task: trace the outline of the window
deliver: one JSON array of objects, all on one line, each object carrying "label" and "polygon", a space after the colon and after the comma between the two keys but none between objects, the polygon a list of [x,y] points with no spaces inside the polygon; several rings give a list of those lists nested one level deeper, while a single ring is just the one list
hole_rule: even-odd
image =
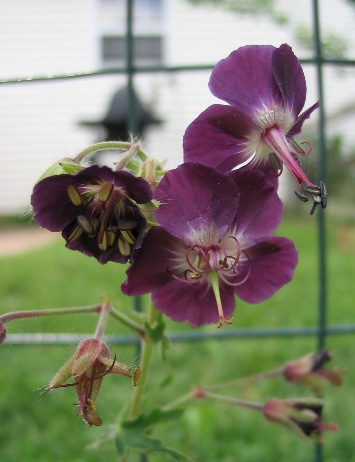
[{"label": "window", "polygon": [[[135,0],[133,13],[134,21],[133,61],[135,65],[160,65],[164,64],[164,27],[163,0]],[[106,67],[126,64],[126,41],[125,37],[126,27],[126,0],[99,0],[99,30],[100,52],[101,66]]]}]

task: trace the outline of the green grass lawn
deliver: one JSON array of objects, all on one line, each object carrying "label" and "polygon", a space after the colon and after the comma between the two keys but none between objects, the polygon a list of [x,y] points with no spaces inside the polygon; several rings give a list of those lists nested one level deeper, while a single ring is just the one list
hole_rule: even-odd
[{"label": "green grass lawn", "polygon": [[[63,462],[117,461],[113,440],[105,440],[117,416],[129,397],[131,386],[129,380],[113,375],[105,378],[97,403],[98,412],[104,421],[103,427],[86,428],[80,417],[76,418],[74,389],[66,388],[44,395],[39,392],[74,350],[76,346],[17,346],[5,344],[0,350],[1,371],[0,378],[0,462],[47,462],[54,459]],[[0,259],[0,312],[53,307],[90,305],[99,302],[102,297],[109,296],[117,308],[130,309],[133,301],[120,293],[120,285],[124,279],[124,267],[115,264],[99,265],[95,260],[65,249],[62,240],[51,245],[22,255]],[[221,404],[198,401],[190,406],[180,420],[165,424],[157,429],[157,435],[162,437],[168,445],[188,454],[194,462],[228,462],[311,461],[315,446],[300,439],[288,430],[264,421],[258,413]],[[283,361],[304,355],[316,347],[316,340],[308,337],[294,338],[212,340],[202,342],[170,344],[167,362],[162,363],[158,356],[154,359],[148,390],[151,402],[168,403],[197,385],[208,385],[278,367]],[[294,279],[271,299],[255,307],[238,301],[232,327],[281,327],[314,326],[317,320],[318,281],[316,220],[308,217],[285,221],[278,233],[294,240],[299,252],[299,262]],[[325,434],[324,462],[355,462],[354,424],[355,420],[355,369],[353,365],[355,350],[354,335],[329,336],[327,346],[334,354],[334,365],[347,370],[343,387],[326,389],[324,420],[339,423],[339,432]],[[355,324],[354,300],[354,227],[334,225],[327,230],[328,294],[328,322],[332,324]],[[8,324],[8,333],[36,332],[94,333],[97,317],[93,314],[32,319]],[[286,397],[310,396],[309,390],[276,380],[228,390],[231,395],[261,402],[271,396]],[[119,360],[132,364],[137,363],[137,352],[135,346],[116,346],[111,348]],[[106,332],[127,335],[129,331],[113,320]],[[167,321],[168,333],[190,330],[187,326]],[[148,460],[155,462],[164,462],[167,458],[155,456]],[[215,332],[215,325],[202,329]]]}]

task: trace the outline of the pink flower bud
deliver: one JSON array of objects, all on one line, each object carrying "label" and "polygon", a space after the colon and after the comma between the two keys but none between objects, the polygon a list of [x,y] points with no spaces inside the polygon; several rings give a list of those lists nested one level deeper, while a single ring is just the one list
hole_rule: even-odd
[{"label": "pink flower bud", "polygon": [[321,400],[313,398],[303,398],[301,399],[291,399],[287,400],[273,399],[268,400],[263,407],[264,416],[270,421],[278,423],[287,427],[297,432],[300,436],[308,438],[315,437],[318,442],[323,443],[322,436],[324,430],[328,430],[337,431],[338,425],[326,423],[321,420],[321,416],[323,408],[323,403]]},{"label": "pink flower bud", "polygon": [[283,368],[283,375],[286,380],[291,382],[308,385],[314,389],[319,395],[322,391],[324,386],[327,382],[339,386],[342,382],[342,373],[339,369],[326,370],[322,370],[325,363],[331,360],[331,353],[328,351],[323,349],[318,352],[309,354],[301,358],[287,362]]}]

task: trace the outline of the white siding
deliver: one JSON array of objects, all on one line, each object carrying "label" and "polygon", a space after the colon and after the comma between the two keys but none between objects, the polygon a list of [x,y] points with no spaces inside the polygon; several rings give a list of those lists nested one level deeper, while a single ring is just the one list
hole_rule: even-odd
[{"label": "white siding", "polygon": [[[125,76],[114,75],[59,81],[0,85],[0,214],[17,214],[28,206],[33,183],[47,166],[60,158],[73,155],[89,144],[96,141],[99,134],[77,124],[82,120],[97,120],[104,115],[113,92],[125,84]],[[0,79],[28,76],[62,74],[98,69],[98,0],[2,0],[0,4]],[[267,43],[277,46],[285,42],[293,44],[290,29],[275,26],[265,19],[242,17],[218,9],[192,6],[184,0],[165,0],[166,57],[168,65],[215,63],[241,45],[253,43]],[[215,101],[207,87],[209,71],[168,74],[145,74],[136,76],[136,88],[142,100],[152,107],[157,116],[165,120],[164,124],[149,131],[144,141],[147,152],[162,159],[168,159],[168,166],[174,166],[182,161],[182,136],[187,125],[208,105]],[[333,104],[355,98],[352,74],[329,94]],[[305,68],[310,89],[308,103],[313,103],[316,99],[314,71]],[[294,17],[304,16],[304,8],[294,11],[294,1],[283,0]],[[334,7],[333,18],[337,15],[336,2],[332,0]],[[300,0],[303,6],[309,4],[309,0]]]}]

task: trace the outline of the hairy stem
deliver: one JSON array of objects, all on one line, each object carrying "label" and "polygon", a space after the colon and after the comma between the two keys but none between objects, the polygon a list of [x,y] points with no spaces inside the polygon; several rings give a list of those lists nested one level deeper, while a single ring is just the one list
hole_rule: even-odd
[{"label": "hairy stem", "polygon": [[62,308],[60,308],[33,310],[17,311],[4,314],[0,316],[0,321],[6,323],[13,320],[34,317],[70,314],[76,314],[92,312],[101,312],[101,305],[93,305],[93,306]]},{"label": "hairy stem", "polygon": [[94,337],[95,338],[101,339],[103,335],[107,322],[108,319],[112,309],[110,303],[107,301],[101,305],[100,317],[99,318]]},{"label": "hairy stem", "polygon": [[128,327],[140,335],[140,337],[145,337],[145,330],[142,326],[131,319],[113,307],[111,307],[110,315],[120,322],[124,325]]},{"label": "hairy stem", "polygon": [[105,141],[104,142],[100,142],[92,145],[88,147],[82,151],[73,159],[76,163],[81,161],[86,157],[95,152],[106,150],[116,150],[125,151],[130,149],[131,145],[131,143],[127,142]]},{"label": "hairy stem", "polygon": [[210,392],[205,389],[198,390],[194,392],[197,398],[206,398],[225,403],[239,406],[252,409],[259,410],[259,411],[263,409],[263,404],[248,401],[231,397],[225,396]]}]

